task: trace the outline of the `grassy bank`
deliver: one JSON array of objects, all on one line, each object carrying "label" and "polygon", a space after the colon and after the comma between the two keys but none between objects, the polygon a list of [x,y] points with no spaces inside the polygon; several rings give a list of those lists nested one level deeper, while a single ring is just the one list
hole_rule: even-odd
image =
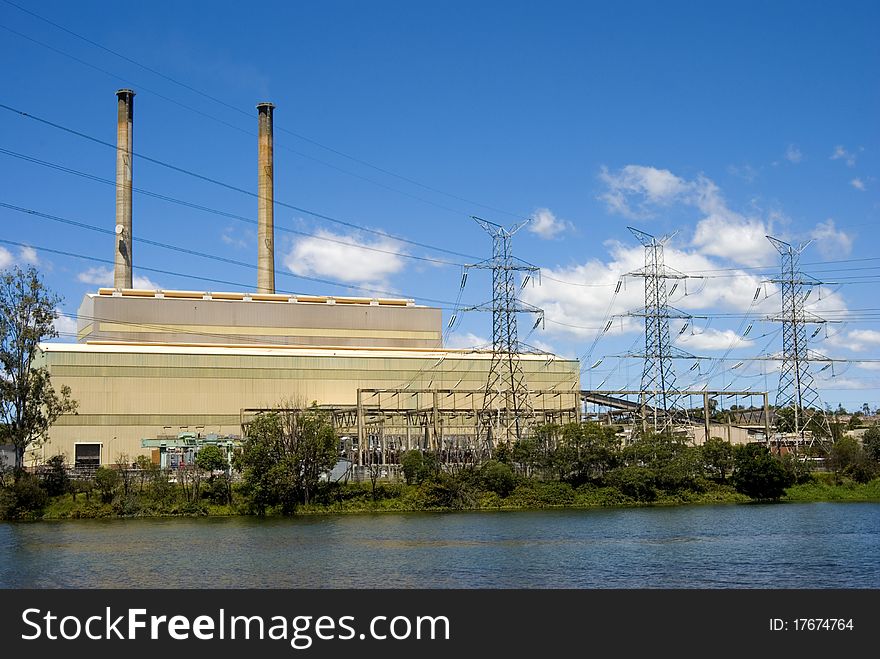
[{"label": "grassy bank", "polygon": [[[350,484],[333,488],[333,492],[325,492],[312,502],[298,507],[296,514],[302,515],[471,510],[510,510],[619,508],[639,506],[656,506],[747,503],[752,500],[729,485],[711,483],[702,492],[686,490],[673,493],[658,491],[653,499],[648,501],[625,495],[615,488],[586,485],[575,488],[565,482],[523,481],[506,496],[484,491],[466,493],[464,498],[441,506],[421,486],[400,484],[379,484],[374,492],[369,484]],[[172,500],[156,501],[145,495],[135,495],[106,504],[93,497],[88,501],[80,494],[75,501],[70,493],[51,498],[42,515],[43,520],[169,517],[229,516],[249,514],[243,502],[223,505],[202,501],[197,503]],[[880,478],[862,485],[846,479],[836,482],[832,476],[813,476],[810,482],[788,488],[781,502],[860,501],[880,501]]]},{"label": "grassy bank", "polygon": [[814,476],[810,482],[793,486],[787,489],[784,501],[792,502],[847,501],[880,501],[880,477],[866,483],[859,483],[846,478],[838,480],[831,473]]}]

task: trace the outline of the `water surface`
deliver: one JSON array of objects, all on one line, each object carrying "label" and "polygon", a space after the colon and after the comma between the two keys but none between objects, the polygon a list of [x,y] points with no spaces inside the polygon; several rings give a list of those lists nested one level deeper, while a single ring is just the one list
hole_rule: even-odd
[{"label": "water surface", "polygon": [[321,516],[275,519],[236,518],[119,520],[78,520],[30,523],[0,523],[0,587],[36,588],[414,588],[880,588],[880,503],[813,503],[807,504],[695,506],[632,509]]}]

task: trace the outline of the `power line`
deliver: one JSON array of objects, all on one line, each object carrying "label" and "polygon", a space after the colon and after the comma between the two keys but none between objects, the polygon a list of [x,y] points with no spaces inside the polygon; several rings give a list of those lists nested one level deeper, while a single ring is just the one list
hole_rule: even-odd
[{"label": "power line", "polygon": [[[256,138],[257,133],[247,130],[218,117],[176,100],[140,83],[136,82],[95,65],[80,58],[1,24],[1,28],[17,36],[102,73],[129,86],[153,95],[172,104],[211,120],[236,131]],[[290,147],[284,144],[278,144],[277,147],[303,158],[385,189],[411,198],[421,202],[450,212],[458,216],[465,215],[465,212],[388,185],[376,180],[348,170],[316,157]]]},{"label": "power line", "polygon": [[[477,258],[466,254],[434,246],[362,226],[357,224],[280,201],[275,199],[274,204],[330,222],[404,243],[431,250],[466,258]],[[146,161],[171,170],[257,199],[261,198],[259,194],[251,191],[155,158],[133,151],[132,155]],[[107,147],[117,151],[119,147],[101,139],[56,123],[4,104],[0,103],[0,108],[68,133]]]},{"label": "power line", "polygon": [[[188,84],[177,80],[124,54],[109,48],[45,17],[8,0],[2,0],[7,4],[79,39],[89,44],[124,60],[165,80],[197,94],[231,110],[249,117],[251,113],[224,101]],[[279,127],[279,131],[284,132],[336,155],[347,159],[387,175],[424,189],[468,204],[477,206],[516,218],[522,218],[521,214],[514,213],[475,201],[420,182],[414,179],[379,166],[322,143],[299,133]]]},{"label": "power line", "polygon": [[[114,265],[114,261],[67,251],[40,246],[0,238],[0,243],[25,248],[29,248],[68,257],[81,259],[105,264]],[[138,270],[233,286],[243,290],[250,289],[252,285],[197,275],[144,266],[137,266]],[[365,287],[312,277],[281,272],[285,274],[297,278],[324,284],[392,296],[397,296],[399,293],[378,290]],[[179,251],[189,252],[207,258],[213,258],[213,255],[208,255],[183,248],[152,242],[155,245]],[[431,302],[441,305],[452,305],[452,302],[423,297],[419,297],[421,301]],[[280,293],[296,295],[296,291],[280,290]],[[234,264],[249,267],[257,267],[252,265],[233,261]],[[440,306],[441,309],[448,309],[452,306]],[[103,232],[105,230],[94,227],[95,230]],[[226,260],[221,257],[217,257],[218,260]]]},{"label": "power line", "polygon": [[[410,254],[403,252],[388,250],[302,231],[279,225],[275,227],[281,231],[374,252],[383,253],[409,259],[449,266],[464,267],[466,263]],[[56,163],[0,147],[0,153],[37,165],[115,187],[115,181]],[[135,186],[131,189],[137,193],[171,203],[255,225],[257,224],[256,220],[234,213],[213,208]],[[592,288],[597,287],[610,287],[614,284],[595,284],[567,281],[543,274],[541,278],[567,285]]]},{"label": "power line", "polygon": [[[280,231],[368,251],[386,254],[419,261],[434,263],[439,265],[462,266],[463,264],[447,260],[421,256],[390,250],[329,237],[314,233],[302,231],[282,226],[275,226]],[[137,193],[164,201],[254,225],[259,224],[256,220],[234,213],[212,208],[138,187],[132,186],[132,190]],[[104,184],[116,187],[116,181],[16,152],[0,147],[0,153],[35,164]]]}]

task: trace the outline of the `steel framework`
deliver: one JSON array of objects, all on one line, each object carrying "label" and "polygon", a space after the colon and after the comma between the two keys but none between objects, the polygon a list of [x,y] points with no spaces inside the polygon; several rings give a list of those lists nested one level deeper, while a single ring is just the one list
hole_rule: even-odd
[{"label": "steel framework", "polygon": [[782,302],[781,313],[770,320],[782,323],[782,362],[776,404],[777,410],[791,409],[791,419],[787,429],[797,437],[801,445],[811,446],[817,444],[827,450],[826,437],[830,442],[831,434],[829,421],[822,404],[809,366],[811,359],[826,360],[822,355],[814,354],[808,347],[807,324],[825,324],[824,318],[805,310],[805,303],[811,289],[824,283],[812,278],[805,278],[800,269],[800,255],[811,241],[795,246],[771,236],[766,236],[781,255],[781,277],[769,281],[780,285]]},{"label": "steel framework", "polygon": [[493,239],[492,259],[465,266],[465,274],[470,268],[491,270],[493,291],[491,302],[467,308],[462,311],[491,311],[493,330],[492,357],[479,419],[485,449],[491,451],[496,442],[508,443],[525,436],[534,414],[528,389],[519,360],[520,352],[532,349],[519,341],[517,331],[517,313],[531,313],[539,315],[534,327],[543,322],[543,310],[518,300],[516,273],[525,273],[526,277],[533,278],[541,273],[539,268],[513,256],[511,245],[511,238],[531,220],[526,220],[508,228],[476,217],[472,217]]},{"label": "steel framework", "polygon": [[625,315],[644,318],[645,334],[645,353],[637,353],[628,356],[643,357],[644,363],[640,389],[643,393],[640,417],[643,433],[650,423],[657,432],[665,430],[672,421],[677,398],[675,394],[675,374],[672,358],[693,358],[689,353],[672,346],[670,336],[669,321],[674,318],[689,321],[694,317],[669,306],[666,280],[687,280],[687,275],[666,266],[664,260],[664,246],[671,236],[658,239],[652,235],[634,228],[627,227],[645,247],[645,268],[627,274],[644,278],[645,307],[637,312],[631,312]]}]

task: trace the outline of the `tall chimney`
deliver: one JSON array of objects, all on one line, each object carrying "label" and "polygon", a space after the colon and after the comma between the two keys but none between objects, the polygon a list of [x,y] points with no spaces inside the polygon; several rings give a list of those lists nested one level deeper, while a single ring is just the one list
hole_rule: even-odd
[{"label": "tall chimney", "polygon": [[132,288],[132,159],[133,137],[133,99],[136,93],[129,89],[121,89],[116,92],[118,100],[117,145],[116,191],[116,242],[114,276],[114,288]]},{"label": "tall chimney", "polygon": [[267,101],[257,105],[259,120],[259,134],[258,225],[258,278],[257,293],[275,293],[274,264],[274,169],[273,146],[273,111],[275,106]]}]

